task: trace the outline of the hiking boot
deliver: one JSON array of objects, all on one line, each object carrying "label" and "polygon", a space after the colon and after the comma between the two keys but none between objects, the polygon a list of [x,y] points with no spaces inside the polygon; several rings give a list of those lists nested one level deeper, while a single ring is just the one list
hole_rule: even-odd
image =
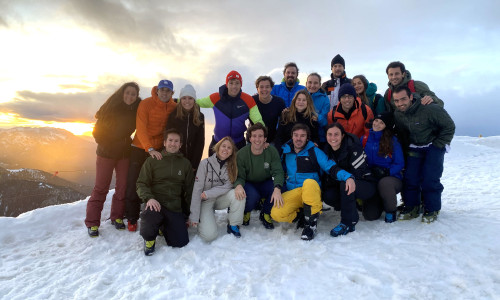
[{"label": "hiking boot", "polygon": [[128,221],[128,231],[133,232],[137,231],[137,222],[133,223],[132,221]]},{"label": "hiking boot", "polygon": [[88,227],[88,235],[92,238],[98,237],[99,235],[98,226],[91,226],[93,227]]},{"label": "hiking boot", "polygon": [[274,229],[274,227],[272,219],[269,214],[263,213],[261,212],[260,216],[259,218],[263,225],[266,229]]},{"label": "hiking boot", "polygon": [[303,209],[301,207],[295,218],[292,222],[293,223],[297,223],[296,225],[296,229],[303,228],[304,228],[305,224],[304,215]]},{"label": "hiking boot", "polygon": [[340,223],[330,231],[330,235],[334,237],[338,237],[340,235],[346,235],[351,232],[355,231],[355,225],[346,225],[342,223]]},{"label": "hiking boot", "polygon": [[304,240],[312,240],[314,237],[316,232],[318,217],[319,219],[319,213],[316,213],[316,214],[304,217],[305,221],[305,225],[301,235],[301,239]]},{"label": "hiking boot", "polygon": [[418,205],[416,206],[406,207],[401,211],[399,215],[398,220],[410,220],[418,217],[419,216],[420,206]]},{"label": "hiking boot", "polygon": [[431,223],[437,220],[437,219],[439,212],[440,211],[434,211],[432,212],[425,212],[422,217],[422,220],[420,221],[427,223]]},{"label": "hiking boot", "polygon": [[227,227],[227,232],[228,234],[232,233],[235,237],[240,238],[241,236],[241,234],[239,230],[239,226],[235,225],[236,226],[232,226],[228,224]]},{"label": "hiking boot", "polygon": [[244,226],[248,226],[250,221],[251,216],[251,212],[246,212],[245,214],[244,212],[243,221],[242,225]]},{"label": "hiking boot", "polygon": [[125,230],[125,224],[124,224],[122,219],[117,219],[113,221],[112,219],[111,224],[114,225],[117,230]]},{"label": "hiking boot", "polygon": [[144,240],[144,252],[146,256],[150,256],[154,254],[155,250],[155,240],[149,241]]},{"label": "hiking boot", "polygon": [[387,223],[391,223],[396,221],[397,220],[396,216],[396,212],[386,212],[385,217],[385,222]]}]

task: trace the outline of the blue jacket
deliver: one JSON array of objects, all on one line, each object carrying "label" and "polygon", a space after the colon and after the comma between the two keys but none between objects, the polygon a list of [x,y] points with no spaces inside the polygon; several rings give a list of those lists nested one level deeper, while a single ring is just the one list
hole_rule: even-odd
[{"label": "blue jacket", "polygon": [[298,80],[290,91],[289,89],[288,89],[285,82],[284,81],[280,83],[282,84],[276,85],[272,88],[271,95],[277,96],[283,99],[284,99],[286,107],[290,107],[292,100],[294,96],[297,91],[305,89],[305,87],[299,84]]},{"label": "blue jacket", "polygon": [[391,156],[387,156],[383,157],[378,154],[379,150],[379,145],[382,134],[382,131],[375,132],[373,129],[370,129],[368,139],[366,140],[365,151],[367,158],[368,165],[371,167],[377,166],[389,170],[389,175],[397,178],[402,179],[402,170],[404,166],[404,159],[403,152],[401,146],[396,137],[392,138],[393,147],[393,151]]},{"label": "blue jacket", "polygon": [[[299,187],[302,187],[303,183],[306,179],[312,179],[317,181],[321,186],[320,175],[321,169],[332,177],[340,181],[344,181],[353,176],[351,174],[339,168],[334,161],[328,159],[328,157],[319,148],[315,147],[313,142],[308,141],[305,148],[298,153],[293,150],[293,145],[292,141],[290,141],[283,146],[282,162],[284,166],[286,174],[286,184],[287,190],[292,190]],[[310,153],[311,148],[316,157],[311,160]]]},{"label": "blue jacket", "polygon": [[326,142],[325,132],[324,128],[328,123],[327,116],[330,109],[330,103],[328,98],[326,94],[320,89],[311,95],[316,112],[318,115],[318,120],[319,128],[318,133],[320,142]]}]

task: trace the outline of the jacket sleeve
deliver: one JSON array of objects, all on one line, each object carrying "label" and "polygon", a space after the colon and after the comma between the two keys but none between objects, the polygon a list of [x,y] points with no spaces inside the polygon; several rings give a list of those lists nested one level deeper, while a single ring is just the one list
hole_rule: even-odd
[{"label": "jacket sleeve", "polygon": [[265,125],[257,105],[254,105],[249,111],[249,117],[250,119],[254,124],[258,122],[264,125],[265,127]]},{"label": "jacket sleeve", "polygon": [[205,141],[205,124],[204,115],[200,112],[200,117],[202,121],[202,123],[198,128],[196,138],[194,142],[193,157],[193,161],[194,163],[192,167],[195,169],[197,169],[201,160],[202,154],[204,149]]},{"label": "jacket sleeve", "polygon": [[271,146],[269,146],[271,155],[271,174],[273,178],[273,180],[274,186],[279,185],[284,186],[284,172],[280,157],[278,152],[275,147]]},{"label": "jacket sleeve", "polygon": [[237,155],[237,159],[238,175],[233,185],[235,187],[240,184],[243,188],[244,187],[246,182],[245,162],[250,158],[246,157],[248,158],[243,157],[243,152],[239,151],[236,155]]},{"label": "jacket sleeve", "polygon": [[374,119],[374,115],[372,110],[368,105],[364,104],[362,105],[365,105],[367,112],[367,117],[364,124],[364,135],[368,136],[369,134],[369,129],[367,125]]},{"label": "jacket sleeve", "polygon": [[200,164],[196,174],[193,187],[192,192],[190,207],[190,213],[189,220],[198,224],[199,220],[201,207],[201,195],[203,191],[206,175],[206,171],[207,159],[204,159]]},{"label": "jacket sleeve", "polygon": [[447,145],[450,145],[454,135],[455,131],[455,124],[447,112],[443,108],[439,107],[435,107],[432,121],[438,128],[437,136],[432,142],[433,145],[438,148],[443,148]]},{"label": "jacket sleeve", "polygon": [[152,143],[147,132],[148,122],[148,111],[147,106],[146,108],[147,103],[143,101],[140,102],[137,112],[136,123],[136,134],[141,144],[146,152],[149,148],[153,147]]},{"label": "jacket sleeve", "polygon": [[320,107],[318,107],[318,112],[317,110],[318,118],[318,122],[321,127],[326,127],[324,126],[328,125],[328,121],[327,117],[330,109],[330,104],[328,99],[326,96],[324,97],[325,101],[322,101]]},{"label": "jacket sleeve", "polygon": [[137,193],[140,199],[145,203],[149,200],[156,198],[152,192],[153,173],[151,163],[154,158],[148,157],[144,163],[139,174],[139,176],[136,183],[136,187]]},{"label": "jacket sleeve", "polygon": [[345,181],[349,178],[353,177],[352,175],[339,167],[338,166],[333,160],[328,159],[327,155],[322,151],[316,147],[315,146],[315,151],[318,163],[320,165],[321,169],[327,173],[333,178],[337,179],[339,181]]},{"label": "jacket sleeve", "polygon": [[416,91],[422,97],[426,96],[430,96],[434,101],[437,104],[441,107],[444,107],[444,103],[441,99],[437,97],[435,93],[430,90],[427,84],[421,81],[414,81],[415,92]]},{"label": "jacket sleeve", "polygon": [[212,108],[214,105],[212,101],[212,98],[217,97],[219,97],[219,93],[214,93],[210,95],[210,96],[202,98],[197,99],[196,102],[201,108]]},{"label": "jacket sleeve", "polygon": [[393,143],[393,160],[390,167],[390,176],[401,178],[402,175],[401,172],[404,167],[404,158],[402,149],[400,144],[396,137],[393,137],[392,141]]},{"label": "jacket sleeve", "polygon": [[185,169],[186,175],[183,186],[183,193],[182,210],[185,216],[189,216],[190,214],[190,206],[192,197],[194,178],[194,174],[191,165],[186,158],[186,165]]}]

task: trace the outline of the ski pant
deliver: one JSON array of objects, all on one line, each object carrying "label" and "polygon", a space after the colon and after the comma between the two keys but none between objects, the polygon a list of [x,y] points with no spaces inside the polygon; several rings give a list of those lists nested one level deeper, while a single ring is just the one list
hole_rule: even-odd
[{"label": "ski pant", "polygon": [[401,192],[402,188],[402,180],[398,178],[391,176],[387,176],[380,179],[377,184],[378,188],[378,192],[382,200],[385,213],[386,212],[395,212],[397,209],[397,194]]},{"label": "ski pant", "polygon": [[245,204],[245,200],[237,200],[235,196],[234,189],[214,199],[201,200],[200,221],[198,225],[198,232],[200,236],[204,241],[209,242],[215,240],[218,234],[214,211],[229,208],[228,217],[228,223],[232,226],[241,225],[243,222],[243,216]]},{"label": "ski pant", "polygon": [[130,160],[129,169],[127,179],[127,185],[125,197],[126,201],[126,206],[125,215],[130,223],[135,224],[139,218],[141,200],[138,196],[136,190],[136,183],[139,176],[140,171],[145,160],[148,158],[149,154],[142,149],[132,146]]},{"label": "ski pant", "polygon": [[279,208],[275,206],[271,208],[271,218],[278,222],[287,222],[292,223],[300,209],[304,206],[304,204],[311,206],[311,215],[321,212],[322,207],[321,194],[321,190],[318,182],[312,179],[307,179],[303,182],[303,186],[292,190],[287,191],[281,195],[284,202],[283,206]]},{"label": "ski pant", "polygon": [[346,188],[346,183],[344,182],[335,181],[334,184],[325,188],[325,195],[324,199],[325,203],[341,211],[341,223],[348,225],[355,225],[359,220],[359,216],[356,205],[356,199],[362,199],[362,211],[364,219],[369,221],[378,219],[382,212],[382,207],[380,199],[376,196],[376,184],[373,182],[359,179],[355,179],[356,188],[354,193],[347,195]]},{"label": "ski pant", "polygon": [[411,148],[408,152],[406,170],[404,178],[403,196],[404,196],[405,205],[409,207],[420,205],[421,193],[423,194],[423,200],[426,213],[441,210],[441,195],[444,188],[440,181],[443,171],[445,148],[441,149],[431,145],[429,147],[423,148]]},{"label": "ski pant", "polygon": [[97,155],[96,164],[96,174],[95,185],[87,204],[85,224],[87,227],[98,226],[100,225],[101,212],[108,193],[114,169],[116,180],[115,192],[112,198],[111,209],[110,216],[111,220],[123,219],[125,204],[125,197],[127,174],[129,166],[129,158],[119,160],[106,158]]},{"label": "ski pant", "polygon": [[182,247],[188,244],[189,238],[186,224],[186,220],[183,213],[170,211],[161,205],[161,210],[158,212],[148,208],[141,213],[140,235],[147,241],[155,240],[158,234],[158,230],[161,229],[165,238],[167,245],[174,247]]},{"label": "ski pant", "polygon": [[274,183],[272,179],[270,179],[265,181],[257,183],[250,182],[246,181],[244,188],[246,195],[245,213],[250,212],[254,209],[262,198],[265,198],[262,208],[261,212],[267,214],[271,214],[271,209],[273,205],[271,202],[271,197],[274,191]]}]

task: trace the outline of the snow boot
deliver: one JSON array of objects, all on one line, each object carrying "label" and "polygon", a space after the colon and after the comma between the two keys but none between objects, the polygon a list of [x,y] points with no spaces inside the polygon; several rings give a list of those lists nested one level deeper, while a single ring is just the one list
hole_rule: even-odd
[{"label": "snow boot", "polygon": [[112,219],[111,224],[114,225],[117,230],[125,230],[125,224],[124,224],[122,219],[115,219],[117,220],[113,220]]},{"label": "snow boot", "polygon": [[137,221],[134,222],[129,220],[128,223],[128,231],[133,232],[137,231]]},{"label": "snow boot", "polygon": [[319,216],[319,212],[315,214],[311,214],[311,206],[304,204],[304,228],[301,235],[301,239],[304,240],[312,240],[314,237],[316,232],[317,224]]},{"label": "snow boot", "polygon": [[228,224],[227,227],[227,232],[228,234],[232,233],[235,237],[240,238],[241,236],[241,234],[239,230],[239,226],[235,225],[236,226],[232,226]]},{"label": "snow boot", "polygon": [[437,220],[437,219],[439,212],[440,211],[434,211],[432,212],[425,212],[422,217],[422,220],[420,221],[427,223],[431,223]]},{"label": "snow boot", "polygon": [[91,226],[93,227],[88,227],[88,235],[92,238],[98,237],[99,235],[98,226]]},{"label": "snow boot", "polygon": [[263,225],[266,229],[270,229],[270,230],[274,229],[274,227],[272,219],[269,214],[268,214],[261,212],[259,218]]},{"label": "snow boot", "polygon": [[146,256],[150,256],[154,254],[155,250],[155,240],[149,241],[144,240],[144,252]]},{"label": "snow boot", "polygon": [[398,220],[410,220],[416,218],[420,215],[420,205],[416,205],[418,206],[410,206],[412,207],[405,206],[403,210],[401,211],[399,215]]},{"label": "snow boot", "polygon": [[355,225],[346,225],[342,223],[340,223],[330,231],[330,235],[334,237],[338,237],[340,235],[346,235],[351,232],[355,231]]},{"label": "snow boot", "polygon": [[391,223],[396,221],[397,220],[396,216],[396,212],[386,212],[385,217],[385,222],[387,223]]},{"label": "snow boot", "polygon": [[242,225],[244,226],[248,226],[250,221],[251,216],[251,212],[246,212],[245,214],[244,212],[243,221]]},{"label": "snow boot", "polygon": [[299,212],[297,212],[297,214],[295,218],[292,222],[292,223],[296,223],[296,229],[304,228],[305,224],[304,216],[304,212],[303,208],[300,208]]}]

